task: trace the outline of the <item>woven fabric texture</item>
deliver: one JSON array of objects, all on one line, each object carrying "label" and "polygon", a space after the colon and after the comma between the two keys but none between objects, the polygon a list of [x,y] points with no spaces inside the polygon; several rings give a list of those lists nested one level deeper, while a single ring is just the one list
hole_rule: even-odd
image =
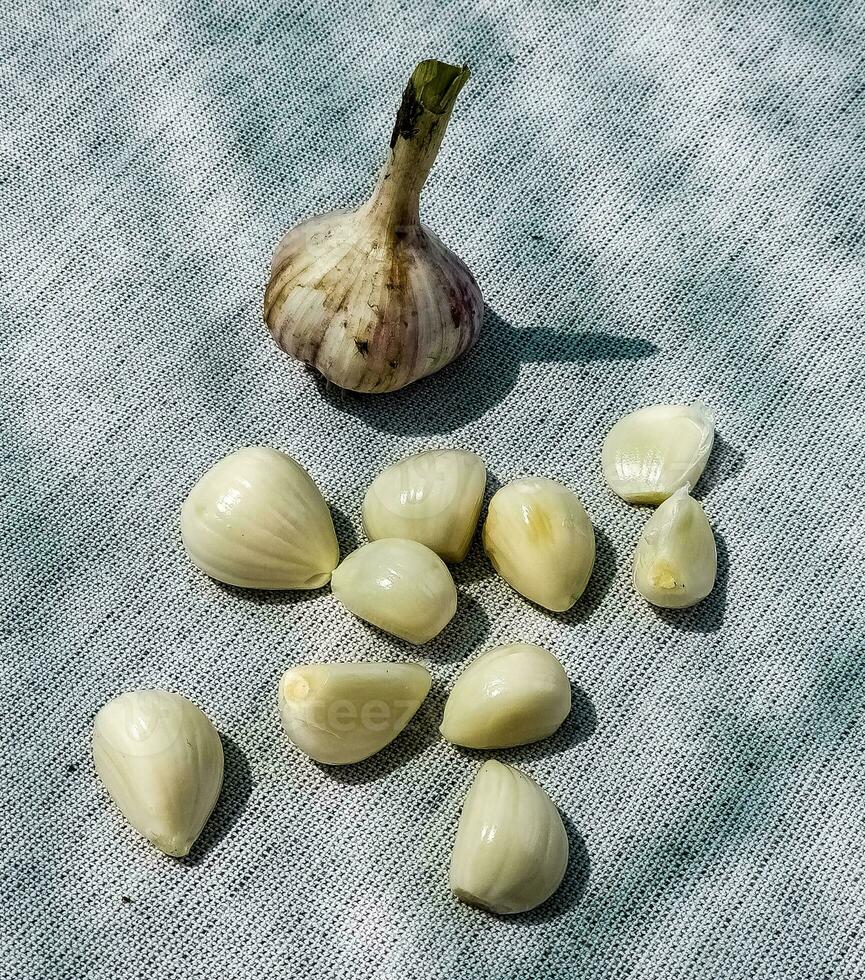
[{"label": "woven fabric texture", "polygon": [[[851,978],[865,976],[862,702],[865,689],[862,468],[865,7],[851,2],[512,2],[205,0],[6,3],[0,37],[3,508],[2,883],[0,976],[22,978],[577,978]],[[493,573],[478,544],[455,572],[460,598],[455,621],[431,644],[414,649],[354,620],[329,592],[254,594],[219,586],[192,567],[180,547],[178,512],[187,490],[208,465],[233,449],[258,442],[288,450],[310,470],[332,507],[344,554],[361,542],[360,502],[382,466],[428,446],[474,449],[490,466],[489,490],[519,475],[553,476],[579,493],[597,530],[598,561],[585,597],[567,614],[550,614],[524,601]],[[337,396],[275,347],[261,322],[262,293],[273,245],[300,218],[362,201],[384,156],[402,89],[415,62],[429,56],[471,65],[473,75],[461,96],[421,203],[424,221],[473,268],[488,305],[480,346],[450,368],[391,397]],[[483,648],[514,639],[541,643],[559,655],[574,685],[574,712],[556,737],[497,755],[535,777],[565,814],[572,858],[563,888],[536,912],[504,919],[456,903],[447,889],[447,867],[461,802],[485,754],[455,749],[436,734],[446,693],[462,666]],[[649,512],[613,497],[600,476],[600,442],[615,420],[642,404],[699,399],[715,409],[719,436],[698,492],[717,536],[720,575],[713,595],[695,609],[667,614],[648,607],[630,585],[630,556]],[[164,858],[125,824],[95,777],[88,743],[94,712],[114,694],[143,685],[183,691],[205,709],[226,741],[225,789],[217,809],[189,860]],[[370,658],[418,660],[433,673],[433,691],[402,737],[367,763],[331,771],[289,746],[279,727],[275,688],[283,670],[293,663]]]}]

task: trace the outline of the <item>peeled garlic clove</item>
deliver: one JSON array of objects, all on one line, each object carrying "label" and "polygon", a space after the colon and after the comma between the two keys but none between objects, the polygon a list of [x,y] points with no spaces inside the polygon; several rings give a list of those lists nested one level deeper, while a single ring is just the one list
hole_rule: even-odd
[{"label": "peeled garlic clove", "polygon": [[450,865],[450,887],[456,897],[464,902],[498,913],[509,914],[527,911],[541,904],[555,892],[564,877],[569,855],[568,838],[558,810],[541,787],[517,768],[491,760],[485,763],[476,777],[464,802]]},{"label": "peeled garlic clove", "polygon": [[416,644],[424,643],[439,633],[455,614],[457,601],[456,589],[448,568],[435,553],[425,546],[410,540],[387,538],[372,542],[354,551],[337,567],[332,576],[332,590],[339,600],[355,615],[392,634]]},{"label": "peeled garlic clove", "polygon": [[525,643],[513,643],[493,648],[483,654],[466,668],[457,679],[445,706],[440,732],[449,742],[475,749],[497,749],[527,744],[547,737],[557,730],[569,713],[571,706],[571,692],[569,680],[558,660],[541,646]]},{"label": "peeled garlic clove", "polygon": [[699,502],[689,496],[687,488],[682,488],[661,504],[646,523],[635,553],[633,579],[636,590],[652,604],[666,608],[681,608],[693,605],[709,595],[714,586],[717,568],[716,544],[709,523]]},{"label": "peeled garlic clove", "polygon": [[605,439],[602,452],[602,466],[605,478],[611,489],[628,502],[642,504],[658,504],[682,487],[695,485],[704,469],[713,444],[714,434],[713,413],[704,405],[696,403],[692,405],[658,405],[637,410],[615,424]]},{"label": "peeled garlic clove", "polygon": [[264,318],[272,337],[283,350],[316,369],[334,385],[359,392],[392,392],[440,369],[473,346],[480,332],[484,308],[481,292],[468,267],[419,220],[420,191],[438,153],[455,101],[469,75],[468,69],[430,60],[417,65],[405,90],[386,160],[371,198],[357,210],[319,215],[294,227],[281,241],[275,253],[264,302]]},{"label": "peeled garlic clove", "polygon": [[339,559],[339,549],[329,508],[309,474],[291,456],[271,448],[257,446],[234,451],[211,467],[195,484],[184,503],[181,514],[181,530],[184,547],[193,563],[213,578],[232,585],[260,589],[316,589],[327,583]]},{"label": "peeled garlic clove", "polygon": [[431,688],[431,676],[422,666],[408,663],[395,664],[367,662],[309,665],[291,668],[283,675],[279,689],[279,705],[283,726],[290,740],[314,760],[328,765],[342,765],[360,761],[379,751],[396,738],[414,715]]},{"label": "peeled garlic clove", "polygon": [[543,478],[528,478],[513,481],[500,489],[491,500],[483,532],[484,547],[496,571],[517,591],[527,598],[551,610],[562,611],[569,609],[585,590],[595,559],[594,532],[586,511],[576,496],[559,482]]},{"label": "peeled garlic clove", "polygon": [[160,850],[172,856],[186,856],[200,834],[216,803],[222,785],[224,760],[220,738],[211,722],[197,706],[181,695],[160,690],[137,690],[120,695],[109,702],[96,714],[92,736],[92,750],[97,773],[114,801],[131,825]]},{"label": "peeled garlic clove", "polygon": [[366,534],[372,540],[390,537],[415,540],[433,550],[445,561],[458,562],[464,560],[478,521],[486,482],[486,469],[482,460],[474,453],[460,450],[436,450],[413,455],[383,470],[375,479],[367,491],[363,506],[363,523]]}]

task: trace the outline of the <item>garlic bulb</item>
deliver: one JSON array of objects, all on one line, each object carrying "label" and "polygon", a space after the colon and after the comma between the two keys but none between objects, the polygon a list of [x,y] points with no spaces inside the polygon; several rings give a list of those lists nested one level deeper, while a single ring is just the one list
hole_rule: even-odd
[{"label": "garlic bulb", "polygon": [[482,460],[473,453],[460,450],[436,450],[413,455],[388,467],[377,476],[366,493],[363,506],[363,523],[366,534],[372,540],[388,537],[411,539],[427,546],[447,562],[462,562],[467,552],[478,521],[486,482],[486,469]]},{"label": "garlic bulb", "polygon": [[183,696],[160,690],[137,690],[120,695],[109,702],[96,714],[92,736],[92,751],[97,772],[113,800],[132,826],[164,853],[174,856],[186,856],[201,832],[215,805],[222,785],[224,760],[221,741],[213,725],[199,708]]},{"label": "garlic bulb", "polygon": [[476,777],[464,802],[450,865],[450,888],[459,900],[498,913],[509,914],[527,911],[541,904],[557,890],[565,874],[569,853],[568,838],[559,812],[543,789],[517,768],[491,760],[485,763]]},{"label": "garlic bulb", "polygon": [[496,571],[517,591],[527,598],[551,610],[562,611],[569,609],[582,594],[588,582],[595,559],[594,531],[585,509],[573,493],[558,482],[543,478],[518,479],[501,488],[492,498],[483,532],[484,547]]},{"label": "garlic bulb", "polygon": [[339,559],[337,539],[328,506],[308,473],[290,456],[274,449],[257,446],[234,451],[211,467],[192,488],[182,507],[181,518],[182,541],[192,562],[213,578],[237,586],[261,589],[316,589],[327,583]]},{"label": "garlic bulb", "polygon": [[437,155],[454,103],[470,72],[434,60],[418,64],[404,93],[386,161],[370,200],[353,212],[333,212],[307,220],[289,231],[276,250],[264,301],[264,318],[274,339],[283,350],[310,365],[338,387],[361,392],[389,393],[442,368],[473,345],[480,331],[483,309],[482,295],[468,267],[419,221],[419,194]]},{"label": "garlic bulb", "polygon": [[638,410],[626,416],[615,424],[606,437],[602,451],[602,466],[605,478],[611,489],[628,502],[640,504],[658,504],[685,485],[694,486],[705,468],[714,440],[714,422],[712,413],[706,406],[698,403],[691,405],[656,405]]},{"label": "garlic bulb", "polygon": [[351,553],[333,572],[332,589],[337,598],[355,615],[392,634],[416,644],[424,643],[439,633],[455,614],[457,601],[455,585],[447,567],[432,550],[414,541],[392,538],[385,538],[368,544]]},{"label": "garlic bulb", "polygon": [[717,568],[716,544],[709,523],[699,502],[689,496],[687,487],[683,487],[659,506],[645,525],[635,553],[633,579],[636,590],[653,605],[668,608],[681,608],[693,605],[709,595],[714,586]]},{"label": "garlic bulb", "polygon": [[279,705],[283,726],[290,740],[314,760],[328,765],[339,765],[357,762],[376,753],[397,737],[414,715],[431,688],[431,676],[422,666],[408,663],[367,663],[310,664],[291,668],[283,675],[279,688]]},{"label": "garlic bulb", "polygon": [[483,654],[466,668],[457,679],[445,706],[440,732],[449,742],[475,749],[499,749],[526,744],[548,737],[562,724],[571,709],[571,692],[569,680],[559,661],[543,647],[526,643],[513,643],[494,648]]}]

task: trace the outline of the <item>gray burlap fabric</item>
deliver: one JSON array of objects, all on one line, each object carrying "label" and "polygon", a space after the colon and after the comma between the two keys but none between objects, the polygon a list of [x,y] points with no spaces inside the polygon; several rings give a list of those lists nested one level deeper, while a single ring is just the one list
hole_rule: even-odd
[{"label": "gray burlap fabric", "polygon": [[[460,977],[817,978],[863,976],[863,540],[862,536],[863,66],[865,11],[858,2],[590,3],[317,3],[312,0],[6,3],[2,44],[3,507],[3,827],[2,976],[34,978]],[[568,615],[549,615],[523,601],[493,575],[477,545],[457,573],[461,607],[452,625],[426,648],[409,648],[352,619],[329,593],[249,595],[214,584],[190,566],[179,546],[178,507],[202,469],[233,448],[259,441],[289,450],[310,470],[334,509],[344,553],[358,543],[361,494],[382,465],[426,446],[467,446],[485,457],[495,484],[528,473],[560,478],[580,494],[597,529],[598,563],[586,596]],[[331,397],[269,341],[259,314],[269,255],[281,232],[303,216],[359,202],[371,186],[410,67],[430,55],[472,65],[422,206],[425,220],[474,270],[489,305],[482,344],[462,362],[392,398]],[[445,877],[460,804],[481,759],[436,737],[444,695],[467,658],[499,641],[538,641],[560,655],[575,686],[574,714],[554,739],[497,757],[523,765],[564,811],[573,849],[564,888],[538,911],[506,920],[457,904]],[[613,498],[600,479],[599,443],[614,420],[640,404],[701,398],[715,409],[720,436],[699,492],[717,534],[721,563],[715,594],[692,612],[654,612],[630,588],[630,554],[648,513]],[[186,692],[210,714],[226,740],[226,785],[217,811],[189,861],[165,859],[125,825],[95,779],[87,741],[94,712],[116,692],[148,684]],[[275,696],[279,673],[296,661],[375,657],[419,659],[434,675],[434,691],[402,738],[366,764],[329,772],[292,750],[279,730]]]}]

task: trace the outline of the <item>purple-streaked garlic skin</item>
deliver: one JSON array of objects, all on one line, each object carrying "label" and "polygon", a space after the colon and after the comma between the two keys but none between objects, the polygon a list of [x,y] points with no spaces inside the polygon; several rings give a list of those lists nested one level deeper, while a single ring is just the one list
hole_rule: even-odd
[{"label": "purple-streaked garlic skin", "polygon": [[465,264],[428,229],[420,224],[392,237],[384,235],[369,240],[368,223],[359,215],[331,214],[314,218],[289,231],[278,248],[265,301],[265,318],[273,338],[284,351],[312,366],[338,387],[368,393],[394,391],[447,365],[475,344],[482,324],[483,300],[479,287]]},{"label": "purple-streaked garlic skin", "polygon": [[475,344],[481,328],[484,306],[480,289],[465,263],[419,221],[419,193],[439,148],[456,96],[468,76],[467,70],[426,61],[417,67],[406,90],[386,161],[370,200],[355,211],[334,212],[307,220],[286,233],[275,252],[264,304],[264,317],[272,337],[283,350],[314,368],[336,386],[361,393],[392,392],[441,369]]}]

